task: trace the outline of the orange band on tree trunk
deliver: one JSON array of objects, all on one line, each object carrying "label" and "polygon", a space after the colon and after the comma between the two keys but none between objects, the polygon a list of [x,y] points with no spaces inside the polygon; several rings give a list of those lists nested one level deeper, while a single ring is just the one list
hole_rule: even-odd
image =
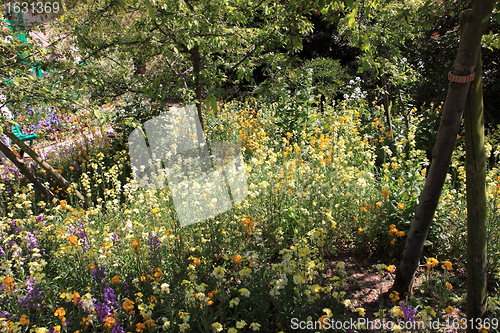
[{"label": "orange band on tree trunk", "polygon": [[473,81],[475,78],[475,72],[469,75],[456,75],[454,74],[450,71],[448,74],[448,79],[452,82],[465,83]]}]

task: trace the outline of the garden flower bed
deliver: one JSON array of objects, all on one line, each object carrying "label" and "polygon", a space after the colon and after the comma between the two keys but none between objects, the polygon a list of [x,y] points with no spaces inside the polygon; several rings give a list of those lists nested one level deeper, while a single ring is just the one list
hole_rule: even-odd
[{"label": "garden flower bed", "polygon": [[[390,286],[424,179],[427,163],[425,152],[416,148],[416,127],[410,128],[407,136],[395,134],[394,148],[389,148],[387,132],[377,118],[362,119],[367,113],[381,110],[354,109],[344,105],[327,108],[323,114],[310,109],[307,121],[295,127],[279,126],[279,105],[233,102],[206,117],[206,135],[215,141],[241,140],[248,180],[248,195],[241,204],[207,221],[180,228],[168,186],[160,189],[143,189],[131,178],[126,147],[114,144],[124,139],[104,140],[97,144],[76,146],[72,140],[59,146],[65,153],[46,158],[92,202],[90,209],[84,210],[59,190],[62,201],[56,205],[39,198],[30,185],[13,178],[0,182],[2,215],[0,222],[0,331],[5,332],[307,332],[404,331],[417,326],[419,332],[458,332],[464,327],[464,260],[465,200],[460,149],[454,159],[452,181],[446,185],[417,276],[412,296],[404,300],[394,293],[380,297]],[[490,238],[498,237],[497,199],[499,185],[498,168],[489,169]],[[490,242],[490,274],[494,279],[498,271],[498,246]],[[498,298],[492,287],[489,307],[491,319],[498,313]]]}]

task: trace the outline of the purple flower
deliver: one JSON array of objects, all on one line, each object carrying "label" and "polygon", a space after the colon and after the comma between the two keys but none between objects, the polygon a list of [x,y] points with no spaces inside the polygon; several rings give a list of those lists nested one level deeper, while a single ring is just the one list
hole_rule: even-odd
[{"label": "purple flower", "polygon": [[95,304],[96,310],[97,308],[97,313],[98,317],[101,322],[104,322],[106,318],[112,316],[112,312],[111,312],[113,309],[110,305],[104,302],[99,302]]},{"label": "purple flower", "polygon": [[160,244],[161,243],[159,238],[158,238],[157,234],[150,236],[148,244],[149,248],[149,255],[154,258],[158,256],[159,252]]},{"label": "purple flower", "polygon": [[113,233],[112,238],[115,245],[119,247],[120,245],[120,238],[118,234],[117,233]]},{"label": "purple flower", "polygon": [[10,228],[9,233],[14,235],[18,235],[21,230],[18,226],[17,228],[16,221],[14,220],[13,219],[10,223]]},{"label": "purple flower", "polygon": [[125,333],[124,329],[121,327],[121,323],[117,322],[113,328],[111,332],[114,333]]},{"label": "purple flower", "polygon": [[21,306],[29,308],[38,308],[42,307],[41,302],[43,298],[43,293],[41,289],[37,286],[35,282],[35,278],[30,277],[25,281],[27,292],[25,297],[21,297],[18,301]]},{"label": "purple flower", "polygon": [[39,222],[45,222],[44,218],[44,214],[42,213],[41,213],[36,217],[36,221]]},{"label": "purple flower", "polygon": [[106,275],[105,271],[107,266],[103,265],[102,268],[95,267],[92,271],[93,279],[97,282],[101,282],[105,276]]},{"label": "purple flower", "polygon": [[410,305],[405,305],[404,301],[400,303],[400,308],[404,315],[405,320],[408,321],[415,321],[414,315],[417,313],[417,310]]},{"label": "purple flower", "polygon": [[32,232],[28,232],[28,235],[27,248],[32,252],[34,248],[40,248],[40,246],[37,239],[33,233]]},{"label": "purple flower", "polygon": [[103,290],[103,300],[107,303],[116,307],[118,307],[117,298],[114,289],[108,286],[110,285],[106,284]]}]

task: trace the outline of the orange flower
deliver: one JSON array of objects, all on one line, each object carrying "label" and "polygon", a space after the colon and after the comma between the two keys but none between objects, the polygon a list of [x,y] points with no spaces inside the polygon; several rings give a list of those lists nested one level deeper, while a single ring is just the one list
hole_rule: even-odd
[{"label": "orange flower", "polygon": [[120,282],[120,276],[115,275],[111,280],[112,284],[119,284]]},{"label": "orange flower", "polygon": [[326,331],[326,327],[328,327],[328,323],[329,317],[325,315],[324,315],[318,319],[319,327],[320,330]]},{"label": "orange flower", "polygon": [[61,206],[61,208],[65,209],[67,206],[67,202],[66,200],[62,200],[59,202],[59,206]]},{"label": "orange flower", "polygon": [[94,270],[95,268],[95,264],[91,263],[89,264],[88,265],[88,266],[90,270]]},{"label": "orange flower", "polygon": [[390,300],[393,302],[395,302],[399,300],[400,299],[399,294],[400,293],[396,291],[392,291],[389,296]]},{"label": "orange flower", "polygon": [[450,271],[452,270],[452,263],[449,261],[444,261],[442,266],[441,267],[442,269]]},{"label": "orange flower", "polygon": [[24,314],[20,317],[19,321],[20,325],[25,326],[23,325],[27,325],[31,322],[30,321],[26,315]]},{"label": "orange flower", "polygon": [[195,257],[191,257],[192,260],[194,265],[197,266],[201,264],[201,260],[200,259]]},{"label": "orange flower", "polygon": [[136,332],[142,333],[146,329],[146,325],[143,323],[138,323],[136,326]]},{"label": "orange flower", "polygon": [[406,207],[404,203],[398,203],[397,205],[398,209],[404,209]]},{"label": "orange flower", "polygon": [[131,312],[133,311],[135,303],[131,300],[127,298],[126,298],[122,306],[122,308],[130,314],[132,314]]},{"label": "orange flower", "polygon": [[6,277],[3,281],[2,284],[5,288],[6,291],[13,290],[14,288],[15,282],[14,284],[15,279],[9,276],[10,277]]},{"label": "orange flower", "polygon": [[396,269],[397,268],[393,265],[390,265],[386,267],[387,271],[391,272],[392,274]]},{"label": "orange flower", "polygon": [[233,255],[232,257],[233,261],[237,264],[240,264],[242,261],[242,256],[240,255]]},{"label": "orange flower", "polygon": [[107,328],[111,328],[109,329],[113,328],[114,324],[116,323],[116,319],[112,317],[109,317],[109,316],[105,318],[104,325]]},{"label": "orange flower", "polygon": [[63,324],[66,320],[65,316],[66,312],[64,308],[60,307],[54,312],[54,316],[58,317],[59,321],[60,319]]},{"label": "orange flower", "polygon": [[245,216],[243,219],[243,227],[245,231],[248,235],[252,235],[252,234],[254,230],[254,222],[253,224],[254,219],[253,218],[249,216]]},{"label": "orange flower", "polygon": [[383,196],[387,199],[389,195],[389,190],[385,189],[381,189],[383,190],[381,192]]},{"label": "orange flower", "polygon": [[79,239],[76,235],[72,235],[68,237],[68,240],[72,246],[74,246],[78,245],[78,241]]},{"label": "orange flower", "polygon": [[396,234],[398,237],[403,237],[405,234],[405,232],[403,231],[397,231]]},{"label": "orange flower", "polygon": [[80,294],[78,292],[74,291],[72,295],[70,296],[70,300],[72,300],[75,305],[78,305],[79,302],[81,298],[80,299]]},{"label": "orange flower", "polygon": [[395,238],[391,240],[390,244],[393,245],[396,243],[397,239],[395,239]]},{"label": "orange flower", "polygon": [[154,274],[152,275],[156,278],[158,278],[163,275],[163,273],[161,269],[160,268],[156,268],[156,270]]},{"label": "orange flower", "polygon": [[445,311],[443,312],[450,313],[451,313],[455,310],[454,307],[450,306],[449,306],[443,310]]},{"label": "orange flower", "polygon": [[140,243],[138,239],[134,239],[132,242],[132,246],[135,250],[136,249],[139,247]]}]

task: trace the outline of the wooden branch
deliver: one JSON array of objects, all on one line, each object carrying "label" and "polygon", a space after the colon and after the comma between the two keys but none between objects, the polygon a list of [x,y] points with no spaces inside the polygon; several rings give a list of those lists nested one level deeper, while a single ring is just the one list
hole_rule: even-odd
[{"label": "wooden branch", "polygon": [[[88,202],[84,196],[75,188],[63,177],[54,169],[47,163],[34,151],[21,140],[10,131],[4,131],[5,134],[37,163],[46,170],[49,175],[53,177],[68,193],[75,196],[82,201],[85,209],[88,209]],[[69,191],[68,188],[72,188]]]},{"label": "wooden branch", "polygon": [[36,190],[46,197],[49,202],[53,202],[54,199],[58,200],[53,193],[39,180],[31,172],[27,166],[5,145],[0,141],[0,149],[8,159],[14,163],[14,164],[25,177],[32,183],[33,183]]}]

